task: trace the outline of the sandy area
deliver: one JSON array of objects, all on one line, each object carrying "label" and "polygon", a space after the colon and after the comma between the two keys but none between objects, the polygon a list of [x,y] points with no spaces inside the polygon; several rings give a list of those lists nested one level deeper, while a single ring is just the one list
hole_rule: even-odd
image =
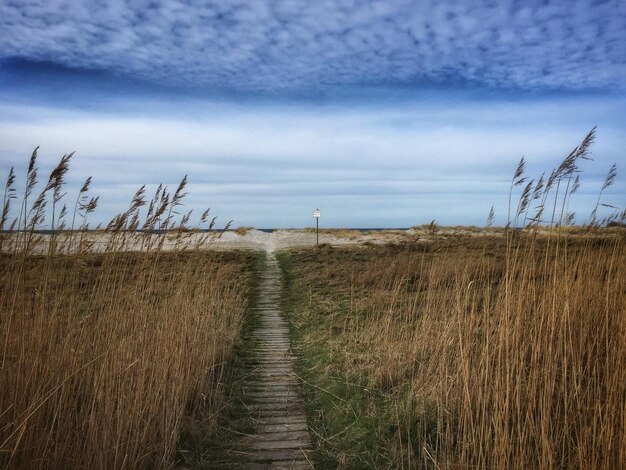
[{"label": "sandy area", "polygon": [[[503,236],[504,232],[502,228],[456,227],[439,227],[434,233],[427,225],[404,230],[381,230],[363,231],[343,229],[320,230],[319,243],[333,246],[396,243],[407,241],[429,242],[441,238],[464,236],[464,237]],[[308,229],[280,229],[269,233],[250,228],[244,233],[233,231],[213,234],[213,238],[206,241],[200,248],[221,250],[248,249],[271,252],[289,248],[315,246],[316,242],[315,230]],[[89,232],[83,235],[85,243],[82,248],[92,252],[113,251],[143,251],[148,243],[155,244],[158,237],[136,234],[130,235],[118,234],[114,239],[110,233],[100,232]],[[198,241],[209,236],[205,233],[187,234],[177,237],[173,232],[165,236],[162,249],[166,250],[195,249]],[[79,234],[72,235],[72,249],[68,249],[70,235],[66,233],[57,236],[58,252],[73,252],[77,250]],[[40,239],[33,252],[38,253],[48,253],[50,235],[37,235]],[[12,251],[17,238],[14,232],[4,240],[4,251]],[[588,232],[573,228],[568,230],[569,236],[589,236]]]},{"label": "sandy area", "polygon": [[[314,231],[308,230],[276,230],[270,233],[252,229],[242,235],[231,231],[225,232],[203,244],[202,248],[223,250],[238,249],[248,249],[271,252],[288,248],[297,247],[316,246],[316,235]],[[362,232],[351,230],[320,231],[318,243],[336,246],[343,245],[357,245],[365,243],[387,243],[416,238],[418,233],[412,229],[403,231],[395,230],[384,231]],[[150,236],[128,236],[125,241],[123,235],[118,235],[116,243],[112,243],[112,236],[108,233],[97,233],[93,232],[83,235],[84,246],[89,246],[88,251],[95,252],[101,252],[109,250],[138,251],[144,249],[146,244],[150,242]],[[206,234],[191,234],[178,239],[172,234],[168,234],[163,245],[163,250],[176,250],[185,247],[194,248],[200,237],[206,237]],[[80,235],[74,234],[71,242],[73,249],[67,250],[70,242],[68,234],[57,235],[57,245],[60,252],[76,251]],[[42,254],[47,252],[49,245],[50,235],[36,235],[39,239],[33,252]],[[4,251],[11,251],[17,239],[13,233],[4,241]],[[152,236],[152,244],[156,240],[157,236]]]},{"label": "sandy area", "polygon": [[[392,229],[386,230],[362,231],[345,229],[320,231],[318,243],[336,246],[345,245],[361,245],[365,243],[375,244],[396,243],[409,240],[414,241],[427,242],[441,236],[459,235],[474,236],[483,236],[487,234],[495,234],[502,231],[497,229],[480,229],[455,227],[451,228],[446,227],[434,234],[423,228],[412,228],[405,230],[396,230]],[[215,247],[219,249],[251,249],[264,250],[270,252],[295,247],[316,246],[316,233],[311,230],[278,230],[268,233],[252,229],[242,236],[234,232],[225,232],[220,239],[215,241]]]},{"label": "sandy area", "polygon": [[[311,230],[276,230],[270,233],[252,229],[243,236],[231,231],[223,233],[221,237],[214,242],[214,248],[219,249],[251,249],[272,252],[288,248],[314,246],[316,245],[316,233]],[[344,229],[346,230],[325,230],[319,232],[319,245],[325,244],[334,246],[351,245],[395,243],[407,240],[429,241],[429,237],[415,229],[401,230],[386,230],[366,232]]]},{"label": "sandy area", "polygon": [[[279,230],[269,233],[252,229],[242,236],[232,232],[226,232],[218,239],[214,243],[216,248],[221,249],[249,249],[262,250],[271,252],[286,248],[312,246],[316,246],[316,236],[315,232],[299,230]],[[343,237],[339,237],[325,233],[321,233],[319,239],[320,244],[342,245],[354,243],[357,241]]]}]

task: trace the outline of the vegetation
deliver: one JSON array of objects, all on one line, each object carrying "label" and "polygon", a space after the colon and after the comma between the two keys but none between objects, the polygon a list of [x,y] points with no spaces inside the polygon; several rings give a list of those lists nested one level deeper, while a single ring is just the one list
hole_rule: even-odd
[{"label": "vegetation", "polygon": [[254,348],[256,344],[254,333],[259,324],[259,313],[255,307],[258,296],[259,273],[263,270],[264,253],[247,253],[249,274],[247,295],[248,300],[239,335],[233,346],[231,356],[225,366],[221,387],[223,398],[220,411],[211,417],[212,432],[207,433],[206,423],[202,420],[189,420],[182,433],[179,443],[179,451],[184,457],[185,467],[199,469],[226,469],[246,465],[245,454],[248,450],[243,443],[241,438],[254,432],[256,418],[245,404],[249,400],[248,393],[243,386],[254,372],[250,367],[254,362]]},{"label": "vegetation", "polygon": [[[412,230],[402,243],[294,250],[279,254],[286,284],[285,305],[291,321],[299,374],[305,386],[311,435],[317,447],[315,458],[319,468],[442,468],[446,467],[551,468],[619,468],[626,460],[626,245],[625,212],[600,215],[611,208],[603,199],[615,179],[616,167],[609,169],[587,226],[575,228],[568,204],[580,185],[579,162],[588,158],[594,130],[546,178],[528,179],[523,158],[510,184],[508,225],[501,229],[442,230],[435,222]],[[261,258],[250,254],[203,251],[216,235],[207,210],[198,220],[203,230],[190,228],[191,212],[182,213],[186,176],[172,194],[161,185],[150,199],[140,187],[126,210],[95,231],[88,226],[99,199],[90,195],[91,177],[69,203],[63,184],[73,155],[65,155],[40,186],[35,149],[27,168],[23,195],[17,204],[16,177],[12,168],[5,184],[0,236],[0,464],[8,468],[168,468],[177,465],[211,468],[232,465],[238,435],[249,433],[253,425],[240,397],[251,332],[257,320],[245,307],[254,296],[254,270]],[[491,210],[486,225],[495,219]]]},{"label": "vegetation", "polygon": [[254,227],[250,226],[240,226],[234,230],[235,233],[240,236],[245,236],[249,231],[254,229]]},{"label": "vegetation", "polygon": [[[218,253],[199,250],[213,238],[212,232],[193,233],[186,228],[192,214],[178,214],[184,198],[185,178],[172,195],[161,185],[150,202],[145,200],[145,187],[136,192],[128,210],[114,217],[103,232],[88,232],[88,220],[99,200],[88,195],[91,179],[87,179],[67,213],[63,185],[71,155],[64,156],[38,194],[36,150],[30,160],[23,198],[15,211],[15,175],[11,169],[5,191],[2,227],[12,230],[1,234],[0,295],[0,466],[11,468],[170,468],[176,459],[177,442],[196,424],[201,422],[204,434],[214,431],[223,402],[222,383],[226,363],[240,330],[248,283],[248,257],[239,253]],[[205,211],[200,220],[212,226]],[[176,252],[164,252],[165,245],[177,248]],[[144,218],[140,219],[140,208],[147,206]],[[49,228],[49,235],[40,234],[40,228]],[[183,459],[187,455],[181,447],[178,457]],[[8,225],[11,213],[16,219]]]},{"label": "vegetation", "polygon": [[492,237],[481,239],[451,237],[437,242],[322,250],[300,250],[282,254],[281,260],[289,278],[288,308],[296,346],[301,352],[301,375],[310,384],[308,405],[313,435],[319,445],[318,462],[324,468],[337,466],[344,468],[419,466],[577,467],[616,468],[624,458],[624,387],[626,324],[626,252],[621,238],[561,240],[557,248],[546,239],[523,238],[513,258],[506,265],[506,238]]},{"label": "vegetation", "polygon": [[[311,432],[319,450],[315,458],[320,468],[476,467],[481,468],[619,468],[626,460],[626,346],[626,233],[622,227],[624,213],[611,215],[601,222],[595,209],[587,228],[572,230],[566,226],[573,218],[567,213],[568,201],[579,185],[578,161],[587,157],[593,131],[547,179],[526,180],[523,159],[512,182],[511,193],[520,188],[520,202],[513,206],[504,235],[442,235],[425,242],[414,241],[396,245],[296,250],[282,254],[281,259],[287,282],[286,304],[301,359],[300,373],[305,381]],[[611,185],[615,172],[612,167],[601,191]]]}]

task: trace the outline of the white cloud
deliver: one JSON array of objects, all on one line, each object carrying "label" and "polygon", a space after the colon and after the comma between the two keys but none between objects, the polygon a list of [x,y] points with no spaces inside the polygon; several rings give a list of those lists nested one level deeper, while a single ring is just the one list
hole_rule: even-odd
[{"label": "white cloud", "polygon": [[169,0],[150,2],[51,0],[31,0],[27,2],[7,1],[0,3],[0,57],[55,62],[71,68],[93,68],[169,84],[276,92],[288,90],[304,93],[334,85],[397,84],[428,81],[442,84],[451,79],[498,87],[587,89],[592,88],[622,88],[626,71],[626,3],[619,0],[603,2],[527,2],[522,9],[509,2],[473,1],[352,1],[258,0],[185,2]]},{"label": "white cloud", "polygon": [[[47,172],[63,152],[78,151],[68,178],[73,191],[89,174],[94,176],[94,191],[102,196],[101,221],[124,208],[137,187],[142,183],[175,185],[185,174],[190,173],[189,207],[198,210],[211,205],[216,213],[237,223],[259,226],[301,226],[309,223],[309,209],[317,205],[326,210],[325,226],[410,225],[436,219],[443,223],[483,223],[490,206],[495,203],[503,216],[509,177],[521,155],[526,155],[532,175],[551,170],[595,123],[599,124],[598,139],[592,150],[596,161],[586,165],[583,189],[571,208],[586,214],[610,164],[616,162],[621,173],[609,202],[626,207],[625,179],[621,169],[626,170],[626,137],[620,125],[626,115],[625,100],[551,100],[521,103],[492,101],[474,102],[456,99],[454,107],[443,101],[414,101],[392,106],[377,105],[354,108],[335,106],[269,105],[243,106],[207,101],[196,102],[192,109],[204,109],[186,116],[175,111],[179,104],[145,104],[145,113],[67,111],[52,108],[0,106],[0,170],[5,174],[11,164],[23,169],[32,148],[40,143],[42,168]],[[141,103],[129,103],[130,107],[141,108]]]}]

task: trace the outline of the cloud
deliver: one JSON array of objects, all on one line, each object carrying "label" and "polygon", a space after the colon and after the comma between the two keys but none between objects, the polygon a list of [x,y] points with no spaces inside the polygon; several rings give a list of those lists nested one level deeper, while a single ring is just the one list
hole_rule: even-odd
[{"label": "cloud", "polygon": [[626,138],[622,128],[626,115],[626,101],[608,98],[593,100],[568,98],[519,102],[457,100],[453,107],[439,100],[432,102],[416,101],[386,106],[378,104],[358,107],[316,106],[298,104],[245,106],[199,99],[192,107],[203,112],[175,113],[180,103],[150,103],[142,101],[126,104],[131,109],[145,108],[143,113],[75,111],[35,106],[0,104],[0,172],[4,176],[12,164],[22,173],[34,145],[41,144],[42,175],[48,172],[63,153],[77,150],[68,178],[72,195],[87,176],[94,176],[93,190],[102,197],[102,206],[97,215],[102,221],[124,208],[137,188],[146,182],[152,191],[161,181],[173,188],[187,172],[190,178],[188,206],[198,212],[211,205],[215,213],[240,225],[301,227],[310,224],[310,209],[318,207],[324,210],[324,226],[408,226],[436,219],[443,224],[484,223],[491,204],[495,204],[499,222],[503,224],[510,177],[521,155],[526,155],[531,176],[550,170],[578,143],[593,124],[599,124],[598,139],[591,151],[596,161],[585,164],[582,189],[570,206],[584,216],[589,213],[606,172],[613,162],[618,164],[619,180],[607,195],[607,203],[625,207]]},{"label": "cloud", "polygon": [[483,86],[528,89],[622,89],[626,72],[626,5],[623,1],[535,2],[452,1],[264,0],[207,1],[189,2],[174,0],[139,1],[7,0],[0,3],[0,58],[51,62],[75,69],[95,69],[169,85],[248,91],[307,93],[339,86],[396,85],[461,82]]}]

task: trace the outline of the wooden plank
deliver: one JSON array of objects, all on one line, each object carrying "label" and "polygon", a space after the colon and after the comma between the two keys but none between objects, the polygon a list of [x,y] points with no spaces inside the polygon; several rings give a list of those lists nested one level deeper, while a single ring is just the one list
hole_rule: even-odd
[{"label": "wooden plank", "polygon": [[259,409],[287,409],[291,410],[305,406],[301,399],[297,398],[287,400],[283,397],[266,397],[264,398],[255,398],[248,402],[247,406],[254,410]]},{"label": "wooden plank", "polygon": [[267,364],[260,364],[256,367],[259,372],[270,373],[279,373],[277,372],[285,373],[289,375],[293,375],[293,369],[290,364],[280,364],[277,360],[276,362]]},{"label": "wooden plank", "polygon": [[290,381],[290,380],[297,384],[296,380],[291,373],[283,371],[277,371],[273,372],[271,371],[267,371],[257,370],[254,375],[264,380],[271,381],[277,381],[281,380]]},{"label": "wooden plank", "polygon": [[[310,440],[308,430],[289,430],[285,431],[259,432],[255,435],[251,442],[254,441],[298,441],[305,440],[310,443]],[[302,447],[302,445],[298,445],[297,448]]]},{"label": "wooden plank", "polygon": [[257,345],[268,347],[268,346],[275,347],[289,347],[291,342],[287,339],[279,338],[268,338],[264,336],[260,341],[259,339]]},{"label": "wooden plank", "polygon": [[258,420],[264,420],[265,418],[276,417],[287,417],[289,416],[298,417],[305,421],[306,421],[306,416],[303,411],[297,409],[292,410],[251,410],[251,415]]},{"label": "wooden plank", "polygon": [[279,386],[295,388],[300,386],[300,383],[296,381],[295,377],[276,378],[264,377],[255,377],[255,379],[249,381],[246,385],[246,387],[257,387],[265,385],[274,386]]},{"label": "wooden plank", "polygon": [[311,469],[313,468],[311,464],[305,460],[289,460],[287,461],[274,461],[270,463],[261,463],[255,462],[246,464],[243,468],[247,470],[300,470]]},{"label": "wooden plank", "polygon": [[278,440],[274,441],[256,440],[250,443],[252,449],[267,450],[285,450],[289,449],[298,450],[302,448],[306,448],[310,447],[310,441],[307,434],[306,439],[292,440]]},{"label": "wooden plank", "polygon": [[267,417],[260,419],[256,421],[257,426],[278,425],[292,425],[302,423],[306,423],[306,418],[303,413],[302,415],[281,416]]},{"label": "wooden plank", "polygon": [[294,357],[284,353],[275,354],[271,353],[264,353],[258,352],[256,356],[256,363],[260,365],[269,365],[278,363],[286,365],[293,368],[294,361]]},{"label": "wooden plank", "polygon": [[[261,326],[262,329],[267,330],[265,333],[270,334],[279,334],[284,335],[285,339],[289,337],[289,329],[288,325],[284,324],[279,325],[277,324],[270,324]],[[264,332],[257,330],[250,333],[251,334],[259,334]]]},{"label": "wooden plank", "polygon": [[252,348],[251,349],[252,352],[263,353],[268,353],[292,355],[292,353],[289,346],[277,345],[279,346],[271,345],[267,345],[259,344]]},{"label": "wooden plank", "polygon": [[261,343],[266,342],[274,342],[278,341],[281,342],[286,341],[290,341],[286,333],[285,334],[277,332],[278,333],[252,333],[250,338],[259,338]]},{"label": "wooden plank", "polygon": [[300,397],[299,391],[297,386],[272,385],[266,386],[261,385],[256,387],[251,387],[247,386],[243,391],[245,396],[250,396],[252,400],[256,398],[256,396],[250,394],[263,394],[271,396],[274,395],[287,395],[295,397]]},{"label": "wooden plank", "polygon": [[256,433],[280,432],[293,431],[308,431],[308,426],[306,422],[300,422],[296,421],[291,423],[269,424],[258,425],[256,429]]},{"label": "wooden plank", "polygon": [[241,452],[242,455],[246,457],[249,461],[262,462],[284,461],[295,460],[306,460],[305,455],[310,456],[310,450],[304,449],[280,449],[276,450],[266,449],[250,449],[249,451]]},{"label": "wooden plank", "polygon": [[250,398],[254,400],[266,400],[270,399],[281,400],[285,401],[295,399],[299,399],[299,395],[293,390],[279,390],[265,389],[267,390],[254,391],[245,393],[245,396]]},{"label": "wooden plank", "polygon": [[245,400],[249,400],[253,403],[269,403],[273,402],[278,403],[296,402],[302,404],[303,402],[299,394],[294,390],[290,390],[286,391],[282,390],[255,390],[245,394]]},{"label": "wooden plank", "polygon": [[284,370],[288,371],[289,373],[293,373],[293,366],[292,362],[283,359],[279,357],[277,358],[269,358],[261,360],[256,363],[256,368],[263,370],[277,369]]},{"label": "wooden plank", "polygon": [[291,401],[289,402],[278,402],[256,403],[251,403],[247,405],[250,410],[257,411],[276,411],[280,410],[284,411],[297,410],[301,409],[303,405],[302,402],[297,402]]},{"label": "wooden plank", "polygon": [[265,350],[274,351],[272,350],[277,350],[290,352],[290,345],[280,344],[276,345],[276,344],[269,343],[266,341],[256,341],[254,346],[250,349],[253,351],[257,351],[262,352]]}]

